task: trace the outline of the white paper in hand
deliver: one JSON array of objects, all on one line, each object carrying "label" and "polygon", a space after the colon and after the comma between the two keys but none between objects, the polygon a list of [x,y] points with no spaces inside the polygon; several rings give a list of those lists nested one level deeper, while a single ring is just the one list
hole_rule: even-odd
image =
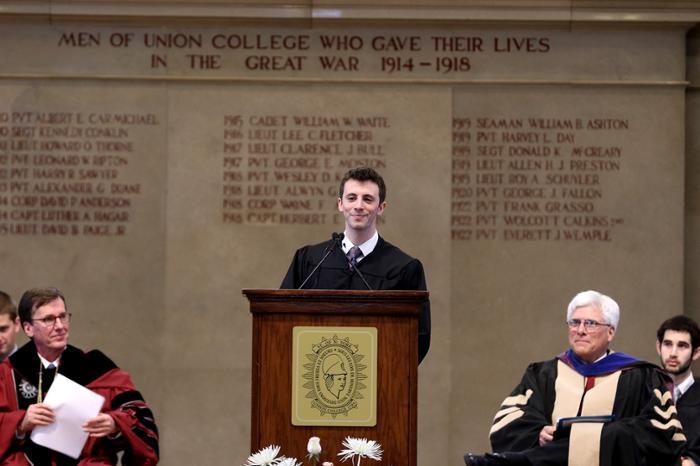
[{"label": "white paper in hand", "polygon": [[85,421],[98,415],[104,403],[105,398],[60,374],[56,374],[55,378],[43,402],[49,406],[55,411],[55,422],[47,426],[39,426],[33,429],[31,436],[32,442],[54,450],[76,459],[78,458],[88,438],[88,433],[81,428]]}]

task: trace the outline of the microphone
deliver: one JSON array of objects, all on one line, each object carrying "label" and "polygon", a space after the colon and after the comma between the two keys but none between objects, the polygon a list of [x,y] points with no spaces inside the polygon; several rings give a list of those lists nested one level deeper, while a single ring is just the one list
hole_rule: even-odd
[{"label": "microphone", "polygon": [[326,252],[318,263],[298,288],[298,289],[302,289],[304,286],[319,268],[326,259],[341,243],[344,237],[344,233],[340,233],[332,232],[332,244],[326,248]]},{"label": "microphone", "polygon": [[368,290],[373,290],[373,289],[368,283],[363,275],[357,267],[352,261],[348,260],[348,263],[351,269],[352,270],[356,272]]}]

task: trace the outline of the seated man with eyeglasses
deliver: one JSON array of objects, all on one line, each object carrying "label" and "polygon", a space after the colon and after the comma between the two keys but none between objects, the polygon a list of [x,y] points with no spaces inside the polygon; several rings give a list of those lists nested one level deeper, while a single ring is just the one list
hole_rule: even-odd
[{"label": "seated man with eyeglasses", "polygon": [[570,348],[552,360],[530,364],[520,383],[504,401],[495,417],[489,434],[494,453],[482,456],[467,454],[464,459],[468,466],[509,465],[617,466],[652,465],[671,465],[677,459],[686,440],[677,416],[667,378],[657,366],[636,359],[624,353],[611,351],[609,347],[615,335],[619,320],[619,307],[613,299],[595,291],[585,291],[576,295],[568,306],[567,313],[568,337]]},{"label": "seated man with eyeglasses", "polygon": [[[0,463],[4,465],[117,465],[119,451],[122,452],[122,464],[139,465],[155,465],[158,461],[158,434],[151,411],[133,384],[129,374],[120,369],[104,354],[95,350],[86,353],[68,344],[71,315],[67,310],[64,295],[55,288],[30,289],[22,295],[18,308],[22,328],[30,341],[20,348],[0,365]],[[57,372],[103,396],[106,400],[101,413],[85,422],[83,429],[89,436],[79,458],[75,459],[33,443],[29,435],[35,427],[51,425],[55,419],[55,410],[42,402]]]}]

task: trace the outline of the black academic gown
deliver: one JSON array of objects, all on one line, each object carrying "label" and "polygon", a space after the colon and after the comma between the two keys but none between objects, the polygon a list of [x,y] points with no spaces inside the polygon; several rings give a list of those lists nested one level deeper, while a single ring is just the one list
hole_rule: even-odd
[{"label": "black academic gown", "polygon": [[683,432],[687,440],[687,446],[682,455],[687,456],[693,459],[696,464],[700,464],[700,379],[696,378],[693,384],[676,402],[676,408],[678,412],[678,417],[682,424],[683,428]]},{"label": "black academic gown", "polygon": [[[606,424],[601,434],[600,466],[669,466],[674,464],[680,453],[683,443],[676,435],[679,431],[671,422],[675,416],[670,408],[672,403],[665,376],[660,369],[649,363],[640,361],[622,369],[616,391],[612,413],[605,413],[615,415],[615,421]],[[568,456],[568,439],[555,440],[539,448],[539,433],[544,426],[553,425],[552,413],[557,395],[558,359],[530,364],[520,383],[506,400],[496,416],[490,436],[493,452],[522,452],[533,465],[566,465]]]},{"label": "black academic gown", "polygon": [[[357,267],[373,290],[427,290],[423,267],[420,261],[410,256],[379,237],[376,247],[370,254],[362,258]],[[367,290],[366,286],[356,272],[350,270],[347,259],[341,248],[336,248],[303,287],[306,289],[334,289]],[[296,251],[287,273],[281,285],[282,289],[297,289],[320,261],[332,244],[333,240],[318,244],[306,246]],[[430,343],[430,304],[426,300],[419,319],[419,362],[427,354]]]}]

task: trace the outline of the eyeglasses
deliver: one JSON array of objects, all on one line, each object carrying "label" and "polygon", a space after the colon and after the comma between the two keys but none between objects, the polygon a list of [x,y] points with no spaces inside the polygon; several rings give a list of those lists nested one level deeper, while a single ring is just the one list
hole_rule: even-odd
[{"label": "eyeglasses", "polygon": [[71,319],[72,313],[62,313],[57,316],[51,315],[38,319],[30,319],[36,322],[40,322],[47,327],[51,327],[55,326],[57,320],[60,320],[63,325],[65,325],[69,323]]},{"label": "eyeglasses", "polygon": [[596,331],[598,328],[606,326],[612,326],[609,324],[600,322],[590,319],[583,319],[585,320],[577,319],[573,319],[566,322],[568,326],[571,330],[577,330],[582,323],[585,330],[589,332]]}]

